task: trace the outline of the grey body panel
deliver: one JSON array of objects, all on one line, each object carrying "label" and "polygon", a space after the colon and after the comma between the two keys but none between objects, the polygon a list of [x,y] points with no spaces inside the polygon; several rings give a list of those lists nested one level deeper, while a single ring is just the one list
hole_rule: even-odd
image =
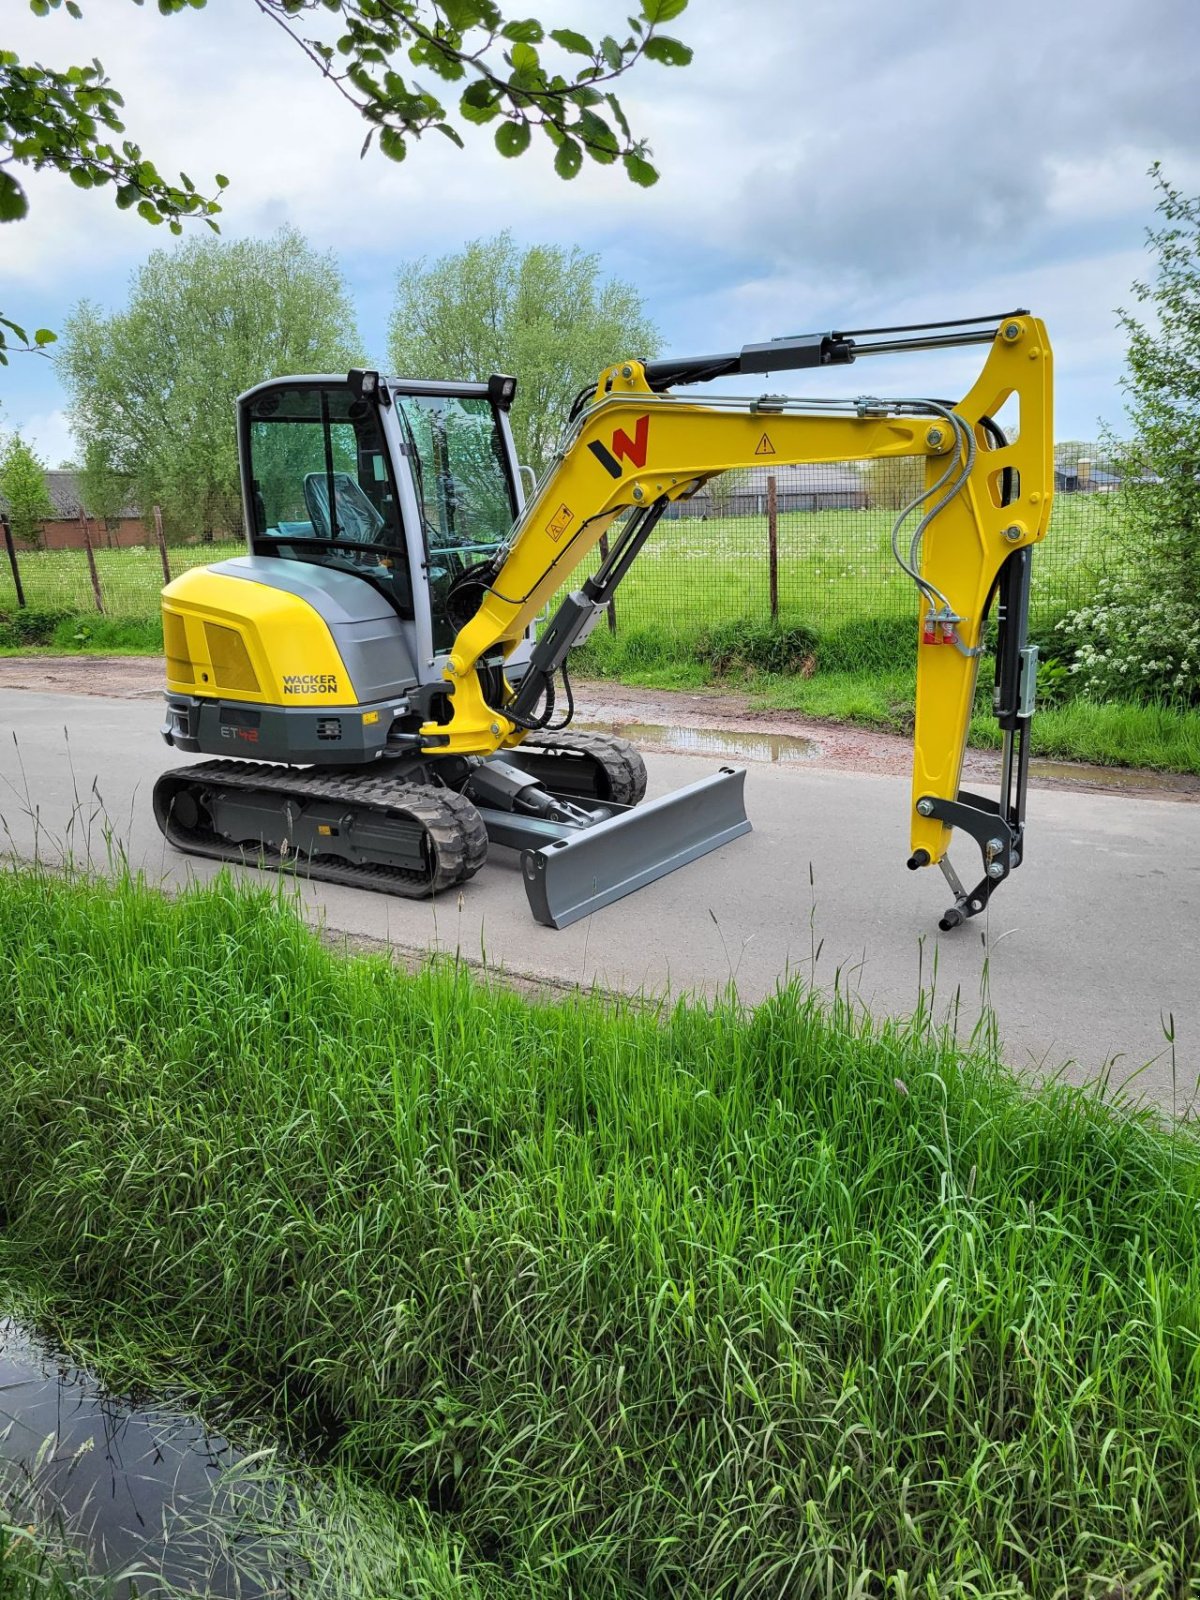
[{"label": "grey body panel", "polygon": [[[169,694],[167,698],[167,718],[161,733],[170,746],[191,753],[240,757],[290,765],[334,765],[361,764],[384,758],[393,722],[408,711],[407,700],[350,708],[334,706],[295,707],[259,706],[244,702]],[[374,713],[376,721],[363,721]]]},{"label": "grey body panel", "polygon": [[414,622],[401,620],[388,600],[364,578],[313,563],[276,557],[244,556],[213,565],[211,572],[253,582],[296,596],[312,607],[326,624],[350,676],[358,702],[365,704],[407,693],[420,682],[414,662]]}]

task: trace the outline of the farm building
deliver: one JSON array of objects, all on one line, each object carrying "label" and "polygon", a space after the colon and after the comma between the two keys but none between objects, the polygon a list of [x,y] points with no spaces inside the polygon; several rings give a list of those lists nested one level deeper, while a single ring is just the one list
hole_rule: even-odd
[{"label": "farm building", "polygon": [[[54,469],[45,473],[49,497],[56,513],[41,524],[40,545],[46,549],[81,549],[84,544],[78,474],[71,469]],[[126,504],[117,517],[107,519],[87,518],[87,529],[93,546],[97,548],[124,547],[143,545],[153,538],[135,505]],[[0,494],[0,513],[8,513],[4,497]]]},{"label": "farm building", "polygon": [[1090,460],[1080,459],[1076,461],[1067,461],[1055,467],[1055,490],[1065,493],[1109,493],[1121,487],[1123,480],[1118,474],[1096,468]]},{"label": "farm building", "polygon": [[671,518],[734,518],[766,515],[770,480],[775,479],[777,508],[780,513],[846,509],[863,510],[869,504],[866,483],[855,468],[847,465],[804,464],[759,467],[736,473],[707,484],[692,498],[672,503],[664,514]]}]

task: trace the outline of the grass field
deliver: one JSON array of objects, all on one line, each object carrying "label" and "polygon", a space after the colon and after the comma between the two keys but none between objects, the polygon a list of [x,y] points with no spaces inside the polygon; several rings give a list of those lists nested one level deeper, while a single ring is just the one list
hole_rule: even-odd
[{"label": "grass field", "polygon": [[[618,617],[634,625],[650,623],[683,635],[703,624],[769,617],[766,519],[760,516],[703,521],[687,518],[661,522],[618,593]],[[781,621],[829,626],[863,617],[914,615],[913,586],[896,568],[889,541],[892,513],[843,511],[783,514],[779,520],[779,589]],[[1112,506],[1105,497],[1063,496],[1056,501],[1051,532],[1035,557],[1035,612],[1053,616],[1090,595],[1103,563]],[[140,550],[97,550],[96,562],[107,614],[114,619],[156,617],[162,577],[157,549]],[[18,559],[29,606],[95,614],[84,551],[23,552]],[[170,551],[172,574],[244,553],[242,543],[175,548]],[[16,597],[6,562],[0,560],[0,613],[12,609]]]},{"label": "grass field", "polygon": [[737,1597],[1180,1597],[1200,1586],[1200,1152],[1195,1135],[1058,1084],[1027,1093],[993,1060],[987,1037],[957,1043],[935,1024],[928,991],[910,1024],[871,1024],[843,1001],[829,1011],[796,979],[758,1009],[609,1003],[587,996],[538,1007],[447,962],[413,975],[329,951],[283,901],[221,881],[169,901],[130,881],[95,886],[22,870],[0,879],[0,1091],[0,1274],[39,1273],[61,1328],[85,1347],[117,1348],[126,1374],[186,1386],[271,1419],[316,1461],[365,1478],[443,1541],[434,1576],[418,1542],[374,1594],[515,1600],[733,1600]]}]

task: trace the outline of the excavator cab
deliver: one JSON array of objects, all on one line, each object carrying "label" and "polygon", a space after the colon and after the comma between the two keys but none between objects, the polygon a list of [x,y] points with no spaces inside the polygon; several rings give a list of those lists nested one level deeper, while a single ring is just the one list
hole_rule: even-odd
[{"label": "excavator cab", "polygon": [[250,549],[255,557],[291,560],[354,575],[372,585],[413,628],[412,648],[417,659],[428,659],[451,646],[454,634],[448,603],[450,587],[467,568],[496,554],[522,507],[511,433],[499,388],[480,384],[380,384],[374,373],[352,372],[348,377],[295,379],[259,385],[238,400],[239,440]]}]

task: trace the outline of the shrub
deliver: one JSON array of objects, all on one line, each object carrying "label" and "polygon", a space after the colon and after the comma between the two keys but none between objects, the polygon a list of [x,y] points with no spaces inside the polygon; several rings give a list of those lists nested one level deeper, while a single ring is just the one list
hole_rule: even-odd
[{"label": "shrub", "polygon": [[1166,701],[1186,705],[1200,704],[1200,615],[1181,599],[1153,591],[1142,578],[1110,577],[1100,580],[1094,601],[1065,617],[1058,626],[1063,633],[1075,636],[1075,659],[1070,669],[1085,694],[1094,699],[1131,698],[1146,701]]},{"label": "shrub", "polygon": [[696,639],[694,656],[719,676],[738,676],[757,670],[775,674],[798,673],[809,675],[815,667],[818,637],[814,629],[801,625],[788,627],[743,621],[723,624],[703,630]]},{"label": "shrub", "polygon": [[25,646],[50,644],[56,629],[63,623],[74,618],[76,614],[64,608],[53,608],[23,607],[0,617],[0,646],[19,648]]}]

